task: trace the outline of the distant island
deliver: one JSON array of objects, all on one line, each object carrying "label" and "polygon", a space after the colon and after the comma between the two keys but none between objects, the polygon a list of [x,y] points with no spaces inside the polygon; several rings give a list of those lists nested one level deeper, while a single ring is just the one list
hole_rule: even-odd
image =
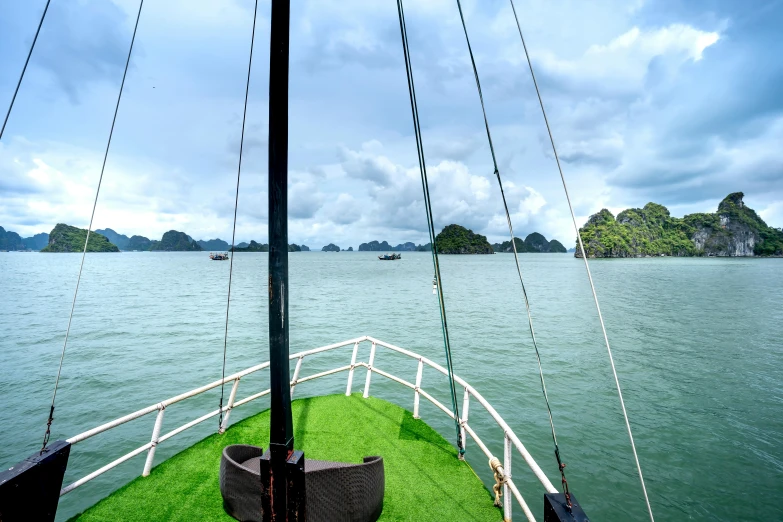
[{"label": "distant island", "polygon": [[380,241],[374,240],[367,243],[361,243],[359,246],[358,251],[389,252],[389,251],[396,252],[410,252],[414,251],[421,252],[427,252],[431,250],[430,242],[424,245],[417,245],[412,242],[407,242],[392,246],[386,241]]},{"label": "distant island", "polygon": [[340,247],[331,243],[322,248],[323,253],[324,252],[340,252]]},{"label": "distant island", "polygon": [[[555,239],[548,241],[545,236],[537,232],[533,232],[526,237],[524,241],[517,237],[513,238],[518,253],[566,253],[567,249],[558,241]],[[497,243],[492,245],[493,250],[497,253],[509,253],[514,251],[510,240],[499,244]]]},{"label": "distant island", "polygon": [[230,247],[229,243],[221,239],[217,238],[218,239],[202,240],[198,240],[197,242],[200,247],[204,250],[215,251],[229,251]]},{"label": "distant island", "polygon": [[[167,231],[160,240],[152,240],[144,236],[136,235],[129,237],[110,228],[91,231],[88,252],[147,251],[201,251],[205,250],[220,251],[227,251],[231,249],[227,242],[218,238],[207,240],[195,240],[186,233],[174,230]],[[86,230],[59,223],[50,233],[40,233],[28,238],[21,238],[16,232],[8,231],[0,226],[0,251],[33,251],[60,252],[83,251]],[[268,245],[251,241],[250,243],[243,242],[236,245],[235,252],[268,252]],[[306,245],[291,244],[287,247],[289,252],[309,252],[310,248]],[[75,240],[81,237],[81,245],[74,250]],[[55,245],[51,245],[53,236]]]},{"label": "distant island", "polygon": [[35,250],[40,250],[47,246],[49,238],[49,234],[44,233],[40,233],[28,238],[22,238],[15,232],[6,230],[0,226],[0,251]]},{"label": "distant island", "polygon": [[485,236],[473,232],[473,231],[459,225],[453,224],[447,226],[436,236],[435,243],[438,253],[443,254],[494,254],[492,247]]},{"label": "distant island", "polygon": [[[512,252],[511,241],[491,245],[485,237],[457,224],[452,224],[444,228],[436,237],[436,244],[438,252],[444,254],[491,254],[497,252]],[[524,241],[519,238],[515,238],[518,253],[565,253],[566,249],[559,241],[555,240],[548,241],[542,234],[535,232],[528,235]],[[401,243],[393,246],[386,241],[375,240],[365,243],[361,243],[358,249],[361,252],[431,252],[431,243],[417,245],[412,242]]]},{"label": "distant island", "polygon": [[[652,202],[643,207],[624,210],[615,218],[606,208],[593,215],[579,231],[589,258],[665,256],[718,256],[722,257],[783,256],[783,230],[770,227],[750,208],[744,204],[742,191],[727,195],[720,203],[716,213],[700,213],[687,215],[682,218],[672,217],[666,207]],[[583,257],[577,243],[574,257]]]},{"label": "distant island", "polygon": [[202,247],[187,234],[174,230],[170,230],[163,235],[161,240],[152,242],[150,249],[150,251],[165,251],[169,252],[178,251],[203,251]]},{"label": "distant island", "polygon": [[[85,240],[87,242],[87,230],[74,227],[64,224],[57,224],[54,229],[50,232],[48,245],[40,251],[50,253],[73,252],[80,252],[84,251]],[[113,244],[103,235],[96,232],[91,232],[89,236],[89,241],[87,245],[87,252],[120,252],[119,248]]]},{"label": "distant island", "polygon": [[[249,244],[245,243],[242,243],[233,249],[234,252],[269,252],[269,244],[260,244],[253,240],[251,240]],[[240,246],[244,244],[245,246]]]},{"label": "distant island", "polygon": [[413,251],[429,251],[430,247],[429,243],[426,245],[416,245],[415,243],[411,242],[402,243],[392,247],[387,241],[378,242],[376,239],[367,243],[361,243],[359,246],[358,251],[371,251],[375,252],[388,251],[398,252]]}]

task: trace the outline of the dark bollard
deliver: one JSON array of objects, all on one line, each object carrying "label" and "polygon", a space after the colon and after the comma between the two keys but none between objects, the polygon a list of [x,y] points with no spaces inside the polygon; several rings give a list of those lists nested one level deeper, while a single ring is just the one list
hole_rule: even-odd
[{"label": "dark bollard", "polygon": [[54,521],[71,446],[67,441],[54,441],[41,452],[36,453],[14,466],[0,472],[0,522],[21,522],[25,521],[50,522]]},{"label": "dark bollard", "polygon": [[544,495],[544,522],[590,522],[587,516],[584,512],[573,494],[570,495],[571,507],[569,508],[566,501],[565,494],[561,493],[549,493]]}]

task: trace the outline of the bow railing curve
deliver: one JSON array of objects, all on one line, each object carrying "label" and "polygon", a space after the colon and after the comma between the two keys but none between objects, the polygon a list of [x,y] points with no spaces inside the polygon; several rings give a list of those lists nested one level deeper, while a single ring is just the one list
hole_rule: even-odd
[{"label": "bow railing curve", "polygon": [[[222,433],[226,430],[232,410],[271,393],[268,389],[237,400],[237,393],[241,379],[269,367],[269,361],[238,372],[216,381],[149,406],[91,429],[66,440],[73,445],[134,420],[157,411],[150,441],[62,488],[60,495],[66,494],[137,455],[147,452],[141,476],[148,476],[153,466],[157,445],[223,412],[223,419],[218,431]],[[351,396],[355,370],[361,367],[367,369],[362,397],[369,398],[372,375],[377,374],[412,390],[414,394],[413,401],[413,417],[420,419],[420,397],[425,398],[453,420],[455,414],[422,387],[423,369],[427,366],[447,376],[447,370],[440,365],[421,355],[369,336],[362,337],[292,354],[288,359],[296,362],[290,386],[292,396],[297,385],[333,374],[348,371],[348,376],[345,394]],[[504,520],[510,521],[512,517],[512,495],[530,522],[536,520],[512,478],[512,456],[515,448],[547,493],[558,492],[522,443],[505,421],[481,394],[459,376],[454,375],[454,380],[463,390],[462,418],[458,419],[464,442],[467,434],[491,462],[495,457],[467,420],[471,400],[475,400],[492,418],[503,433],[504,454],[501,466],[494,465],[502,478]],[[211,411],[166,433],[161,434],[165,409],[172,405],[228,383],[232,384],[229,400],[222,408]],[[348,346],[353,347],[349,364],[306,376],[300,377],[304,359],[315,354],[336,350]],[[401,354],[418,362],[415,384],[380,368],[376,362],[379,347]],[[366,342],[371,343],[370,354],[367,362],[357,360],[360,345]]]}]

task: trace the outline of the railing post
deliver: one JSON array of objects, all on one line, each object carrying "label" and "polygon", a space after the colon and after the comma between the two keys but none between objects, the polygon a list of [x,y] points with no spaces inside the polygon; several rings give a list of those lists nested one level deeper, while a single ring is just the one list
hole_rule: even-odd
[{"label": "railing post", "polygon": [[232,387],[228,403],[226,407],[226,412],[221,423],[218,433],[223,434],[227,427],[230,414],[232,410],[234,404],[238,386],[241,379],[236,378]]},{"label": "railing post", "polygon": [[363,395],[364,398],[368,398],[371,379],[372,370],[376,351],[376,344],[377,343],[373,342],[371,348],[370,356],[368,365],[365,385]]},{"label": "railing post", "polygon": [[507,482],[512,479],[512,443],[507,433],[504,433],[504,469],[506,481],[503,485],[504,503],[504,522],[511,522],[512,518],[512,510],[511,489]]},{"label": "railing post", "polygon": [[297,361],[297,362],[291,383],[290,390],[290,394],[292,398],[294,391],[299,376],[302,363],[304,357],[300,356]]},{"label": "railing post", "polygon": [[420,356],[418,366],[416,380],[414,392],[414,408],[413,415],[414,419],[420,419],[419,411],[420,395],[419,391],[421,386],[422,377],[423,371],[423,362]]},{"label": "railing post", "polygon": [[162,426],[163,417],[165,409],[165,406],[161,404],[158,410],[158,414],[153,429],[151,440],[151,444],[144,467],[142,475],[145,477],[149,475],[153,464],[155,452]]},{"label": "railing post", "polygon": [[352,384],[358,349],[359,344],[357,341],[354,345],[350,366],[349,374],[348,376],[346,392],[346,396],[350,396],[352,391]]},{"label": "railing post", "polygon": [[[460,428],[461,436],[463,447],[465,450],[467,441],[466,434],[465,425],[468,421],[469,405],[470,394],[466,386],[464,392],[462,409],[461,411],[462,415],[462,419],[460,419]],[[459,454],[460,460],[464,460],[464,454]]]}]

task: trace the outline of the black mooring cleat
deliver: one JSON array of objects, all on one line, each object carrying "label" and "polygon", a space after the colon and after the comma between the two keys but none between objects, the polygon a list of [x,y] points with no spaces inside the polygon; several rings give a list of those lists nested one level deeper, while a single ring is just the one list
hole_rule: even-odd
[{"label": "black mooring cleat", "polygon": [[55,516],[71,446],[67,441],[55,441],[47,446],[43,452],[37,452],[16,465],[0,471],[0,521],[5,522],[54,522]]},{"label": "black mooring cleat", "polygon": [[544,495],[544,522],[590,522],[587,516],[584,512],[573,494],[570,495],[572,505],[570,509],[567,505],[564,493],[548,493]]}]

